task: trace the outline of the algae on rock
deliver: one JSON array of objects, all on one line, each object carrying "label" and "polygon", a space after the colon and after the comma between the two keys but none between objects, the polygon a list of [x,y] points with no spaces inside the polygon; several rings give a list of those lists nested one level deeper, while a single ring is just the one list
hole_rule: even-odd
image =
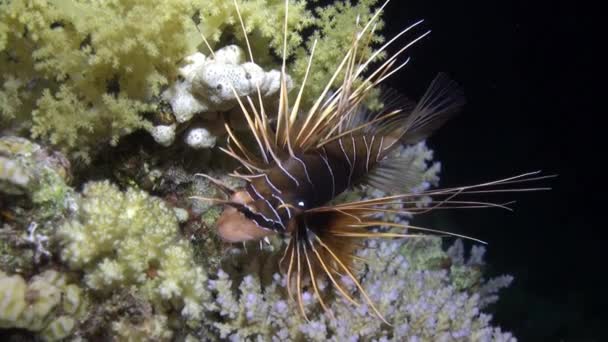
[{"label": "algae on rock", "polygon": [[70,177],[70,163],[62,154],[34,143],[27,139],[14,136],[0,137],[0,194],[6,207],[2,208],[7,218],[0,227],[0,269],[30,274],[34,266],[40,262],[42,256],[49,258],[54,240],[56,224],[76,210],[74,199],[76,194],[68,184]]}]

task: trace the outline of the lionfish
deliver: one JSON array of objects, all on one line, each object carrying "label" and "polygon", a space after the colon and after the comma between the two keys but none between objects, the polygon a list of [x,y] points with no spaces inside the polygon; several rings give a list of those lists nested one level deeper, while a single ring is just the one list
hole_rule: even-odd
[{"label": "lionfish", "polygon": [[[472,238],[452,233],[374,218],[388,213],[415,214],[448,207],[455,208],[506,207],[500,204],[454,200],[455,196],[462,194],[509,191],[524,191],[541,189],[486,189],[491,186],[510,184],[540,179],[535,172],[477,185],[410,193],[399,193],[412,177],[411,160],[393,156],[392,152],[404,144],[414,144],[424,139],[464,105],[464,100],[461,89],[443,74],[438,75],[417,103],[398,98],[387,99],[389,103],[378,114],[363,110],[362,101],[387,78],[405,66],[409,59],[397,64],[397,59],[411,46],[430,33],[426,32],[402,47],[377,66],[372,66],[377,57],[403,35],[423,22],[419,21],[397,34],[364,60],[359,50],[374,30],[379,15],[389,1],[379,7],[370,19],[353,38],[352,44],[336,68],[329,82],[307,112],[302,115],[300,105],[314,56],[316,41],[312,45],[305,75],[293,104],[289,104],[286,67],[287,25],[288,4],[286,0],[281,78],[277,113],[271,116],[266,112],[258,89],[257,96],[242,99],[233,91],[255,142],[253,151],[237,136],[229,124],[225,124],[228,140],[226,148],[220,148],[239,163],[241,167],[230,174],[245,181],[246,185],[238,189],[232,189],[212,177],[204,175],[228,195],[230,199],[204,198],[225,205],[217,224],[218,234],[225,241],[233,243],[264,239],[275,234],[291,237],[279,264],[286,270],[287,290],[291,299],[295,288],[298,310],[306,317],[301,293],[305,282],[311,285],[315,296],[324,310],[330,313],[317,285],[317,278],[324,277],[349,302],[358,305],[340,280],[343,275],[350,278],[377,316],[389,324],[374,305],[354,273],[353,261],[357,258],[354,254],[362,239],[413,237],[426,233]],[[338,204],[328,204],[337,196],[349,189],[363,185],[374,187],[390,194],[383,197]],[[239,8],[235,0],[236,11],[242,26],[251,62],[253,57]],[[425,209],[415,205],[420,196],[429,196],[433,199]],[[402,233],[373,230],[379,226],[402,229]],[[331,88],[341,74],[344,81],[335,89]]]}]

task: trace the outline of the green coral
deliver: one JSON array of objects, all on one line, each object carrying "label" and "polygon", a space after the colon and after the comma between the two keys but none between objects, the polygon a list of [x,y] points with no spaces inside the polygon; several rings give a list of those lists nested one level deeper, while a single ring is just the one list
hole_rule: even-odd
[{"label": "green coral", "polygon": [[[29,128],[33,136],[50,142],[74,158],[89,161],[92,153],[105,144],[116,144],[121,137],[141,128],[151,129],[153,117],[145,113],[158,111],[160,89],[176,81],[179,61],[199,49],[208,52],[192,18],[196,19],[201,33],[207,38],[213,49],[235,39],[242,48],[246,46],[234,2],[219,0],[206,1],[184,0],[166,2],[122,0],[109,1],[15,0],[0,3],[0,119],[15,132]],[[376,0],[364,0],[355,5],[340,2],[314,12],[307,10],[305,1],[290,1],[287,25],[287,53],[289,73],[293,73],[298,84],[302,81],[312,41],[319,38],[315,61],[305,95],[305,103],[315,98],[328,81],[338,60],[344,55],[357,29],[356,16],[363,22],[369,18]],[[237,0],[256,62],[262,65],[276,65],[279,61],[276,56],[282,56],[284,11],[284,0]],[[307,48],[302,48],[304,29],[315,30],[306,42]],[[371,55],[371,49],[367,46],[361,50],[363,58]],[[370,41],[376,43],[383,39],[375,32]]]},{"label": "green coral", "polygon": [[[304,47],[299,48],[295,54],[295,60],[289,70],[292,76],[299,81],[303,80],[314,41],[318,40],[314,55],[314,62],[310,72],[306,87],[303,94],[305,105],[310,105],[322,92],[324,88],[331,78],[353,42],[356,36],[375,13],[374,7],[379,0],[362,0],[353,5],[350,1],[341,2],[337,1],[333,4],[322,8],[318,6],[315,10],[315,15],[313,23],[314,33],[308,38]],[[384,41],[383,37],[379,32],[385,24],[380,20],[376,20],[375,25],[376,30],[372,32],[368,29],[368,34],[364,39],[357,53],[363,62],[373,54],[373,46]],[[334,81],[334,85],[340,85],[343,79],[343,73]],[[376,57],[377,60],[385,56],[383,52]]]},{"label": "green coral", "polygon": [[34,219],[39,220],[47,220],[63,212],[67,207],[73,194],[72,190],[67,184],[70,177],[70,163],[63,155],[47,149],[26,139],[13,136],[0,137],[0,193],[28,195],[31,200],[37,207]]},{"label": "green coral", "polygon": [[[271,55],[273,51],[276,55],[283,56],[283,50],[285,11],[285,0],[254,0],[250,1],[238,0],[237,4],[245,27],[255,60],[259,64],[268,64],[274,61]],[[236,8],[233,1],[207,1],[204,5],[197,3],[196,7],[199,8],[201,32],[208,40],[213,47],[221,46],[222,39],[229,38],[231,34],[238,40],[241,47],[247,46]],[[296,50],[302,43],[301,32],[312,24],[315,20],[310,12],[306,8],[306,1],[290,0],[289,5],[287,23],[288,30],[287,43],[287,57],[292,56]]]},{"label": "green coral", "polygon": [[175,77],[176,65],[181,58],[194,50],[200,39],[193,39],[195,30],[189,18],[193,11],[191,3],[187,1],[158,2],[154,1],[11,1],[0,3],[0,22],[5,23],[0,29],[1,74],[3,87],[0,96],[9,100],[2,107],[1,115],[5,120],[29,115],[28,110],[35,108],[32,114],[32,135],[49,140],[68,152],[79,152],[71,156],[87,158],[92,148],[100,143],[114,143],[122,136],[148,124],[141,113],[152,108],[149,100],[166,84]]},{"label": "green coral", "polygon": [[122,192],[115,186],[107,182],[93,182],[86,184],[79,202],[80,212],[77,219],[71,220],[60,227],[58,233],[65,244],[61,255],[63,260],[74,270],[83,270],[85,274],[84,282],[89,289],[102,293],[115,291],[135,285],[145,298],[154,304],[158,312],[178,311],[187,320],[194,322],[202,317],[202,302],[209,297],[205,288],[206,274],[204,270],[193,262],[193,253],[189,242],[180,238],[178,223],[173,210],[169,208],[159,199],[150,196],[145,192],[132,189]]},{"label": "green coral", "polygon": [[87,309],[87,299],[83,292],[78,286],[68,283],[66,275],[53,270],[49,270],[35,276],[27,283],[19,274],[10,276],[0,270],[0,328],[20,328],[39,333],[44,340],[57,341],[69,336],[75,329],[79,320],[85,317]]}]

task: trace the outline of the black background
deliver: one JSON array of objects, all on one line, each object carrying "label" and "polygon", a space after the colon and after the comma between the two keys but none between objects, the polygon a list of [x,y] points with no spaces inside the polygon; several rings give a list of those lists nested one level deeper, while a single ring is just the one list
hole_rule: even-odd
[{"label": "black background", "polygon": [[491,308],[495,324],[513,332],[521,341],[608,341],[608,295],[606,291],[603,226],[599,222],[605,215],[603,190],[606,179],[599,161],[605,154],[603,139],[606,133],[601,121],[606,113],[593,105],[604,101],[606,84],[599,74],[602,69],[596,61],[596,52],[606,44],[606,37],[599,34],[600,21],[590,13],[603,13],[580,2],[470,0],[466,1],[392,0],[384,16],[387,25],[384,31],[388,38],[421,18],[427,19],[423,26],[433,30],[432,34],[410,50],[411,63],[390,81],[390,85],[413,97],[420,95],[437,72],[444,71],[464,87],[468,103],[462,114],[449,122],[429,140],[443,166],[441,186],[472,184],[540,169],[547,174],[559,174],[558,178],[540,183],[553,187],[552,191],[511,195],[498,201],[516,199],[515,213],[496,210],[453,211],[436,222],[448,222],[450,230],[470,235],[488,242],[488,275],[511,274],[516,278],[514,284],[502,292],[500,302]]},{"label": "black background", "polygon": [[480,1],[414,1],[390,2],[385,13],[386,36],[390,37],[420,18],[426,19],[425,27],[433,30],[432,35],[410,51],[412,61],[399,75],[390,80],[390,85],[406,93],[420,94],[438,71],[445,71],[463,86],[467,99],[465,110],[439,130],[429,141],[443,165],[441,186],[472,184],[540,169],[546,174],[559,174],[558,178],[539,183],[553,187],[552,191],[501,196],[498,201],[516,199],[515,213],[486,209],[448,213],[450,229],[488,241],[488,274],[513,274],[516,279],[510,289],[503,291],[499,303],[492,308],[494,323],[512,332],[522,341],[607,341],[608,337],[606,326],[608,307],[603,248],[605,244],[598,221],[603,209],[600,195],[605,181],[598,162],[606,152],[599,142],[602,137],[600,117],[592,103],[602,101],[594,94],[605,91],[605,86],[592,84],[600,71],[592,66],[597,46],[602,44],[589,8],[582,4],[541,1],[527,2],[519,0],[508,2]]}]

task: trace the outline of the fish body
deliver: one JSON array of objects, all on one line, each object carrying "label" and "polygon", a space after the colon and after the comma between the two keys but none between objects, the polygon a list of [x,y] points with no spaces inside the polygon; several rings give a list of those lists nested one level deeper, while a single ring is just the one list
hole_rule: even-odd
[{"label": "fish body", "polygon": [[[353,39],[352,46],[338,65],[329,83],[306,113],[299,107],[308,72],[311,68],[316,42],[312,46],[306,74],[295,101],[290,106],[284,57],[281,72],[281,86],[275,124],[271,124],[258,91],[258,101],[249,97],[242,99],[233,91],[256,144],[244,144],[227,123],[228,143],[224,151],[240,163],[239,171],[232,174],[245,181],[246,185],[238,189],[231,189],[208,177],[229,195],[228,199],[212,199],[224,204],[224,210],[218,221],[218,235],[227,242],[242,242],[261,239],[277,233],[289,239],[280,263],[286,274],[288,292],[295,295],[301,313],[306,316],[302,300],[303,286],[312,286],[314,294],[323,309],[328,311],[315,281],[321,276],[348,301],[357,305],[341,280],[344,275],[353,282],[376,315],[388,323],[372,302],[354,274],[352,264],[356,258],[354,254],[362,239],[415,237],[428,233],[465,237],[457,234],[378,219],[388,213],[412,215],[440,208],[505,207],[499,204],[455,200],[456,196],[472,193],[511,192],[515,189],[486,190],[487,188],[539,179],[534,172],[497,181],[462,187],[409,193],[406,186],[416,171],[412,160],[391,153],[396,147],[419,142],[429,136],[464,105],[464,97],[460,87],[443,74],[439,74],[431,83],[424,95],[416,103],[389,92],[384,98],[385,108],[375,114],[364,110],[363,100],[389,76],[408,63],[396,64],[397,58],[412,45],[430,32],[422,34],[375,67],[371,66],[376,57],[398,38],[422,22],[418,22],[405,29],[365,60],[358,54],[386,2]],[[358,185],[366,185],[386,192],[384,197],[334,204],[332,200],[345,191]],[[429,209],[416,206],[419,196],[430,196]],[[333,91],[329,91],[338,75],[343,75],[343,81]],[[391,227],[392,231],[376,231],[377,226]],[[246,31],[236,6],[245,36]],[[253,56],[249,47],[249,55],[253,62]]]},{"label": "fish body", "polygon": [[384,158],[391,146],[395,144],[395,139],[389,137],[370,135],[357,135],[351,134],[334,140],[315,150],[302,153],[296,153],[270,168],[264,174],[254,178],[247,184],[246,191],[253,200],[247,205],[260,216],[255,219],[260,226],[279,232],[286,232],[290,220],[303,211],[324,205],[346,190],[356,185],[361,184],[363,179],[375,168],[376,164]]}]

